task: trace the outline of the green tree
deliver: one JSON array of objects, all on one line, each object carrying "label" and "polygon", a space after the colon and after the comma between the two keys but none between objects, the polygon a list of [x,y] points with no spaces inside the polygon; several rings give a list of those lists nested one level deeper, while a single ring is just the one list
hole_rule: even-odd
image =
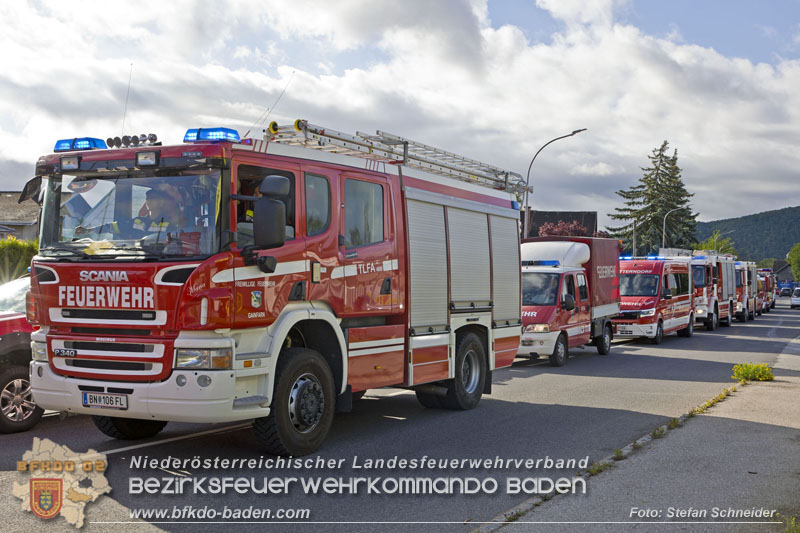
[{"label": "green tree", "polygon": [[793,276],[795,280],[800,279],[800,243],[796,243],[790,250],[787,256],[787,260],[791,267]]},{"label": "green tree", "polygon": [[662,244],[662,231],[666,216],[665,237],[667,247],[688,248],[694,244],[697,214],[691,212],[690,201],[693,195],[687,191],[683,183],[676,150],[669,156],[669,142],[665,140],[660,147],[656,148],[648,158],[651,166],[642,169],[643,175],[637,184],[626,190],[620,190],[616,192],[623,200],[623,207],[615,208],[615,213],[609,214],[612,220],[622,222],[619,226],[606,228],[614,238],[622,239],[625,247],[632,251],[633,238],[635,230],[637,248],[636,253],[650,253],[656,251]]},{"label": "green tree", "polygon": [[774,262],[777,260],[774,258],[764,258],[766,259],[762,259],[757,262],[757,267],[760,268],[764,268],[773,269],[774,267]]},{"label": "green tree", "polygon": [[0,284],[14,279],[28,272],[33,257],[37,251],[37,241],[31,241],[19,240],[13,237],[0,240]]},{"label": "green tree", "polygon": [[722,253],[737,255],[738,254],[735,248],[731,237],[720,238],[720,230],[715,230],[711,236],[707,239],[694,245],[694,249],[699,250],[715,250]]}]

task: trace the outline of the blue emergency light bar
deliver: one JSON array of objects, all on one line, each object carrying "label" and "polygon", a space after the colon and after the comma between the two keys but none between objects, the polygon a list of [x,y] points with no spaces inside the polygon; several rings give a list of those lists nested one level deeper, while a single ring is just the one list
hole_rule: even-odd
[{"label": "blue emergency light bar", "polygon": [[708,258],[704,255],[700,255],[702,256],[693,256],[692,259],[695,260],[703,260]]},{"label": "blue emergency light bar", "polygon": [[63,152],[77,150],[100,149],[107,149],[107,145],[102,139],[87,137],[82,138],[64,139],[57,141],[54,148],[54,152]]},{"label": "blue emergency light bar", "polygon": [[648,260],[664,260],[665,258],[666,257],[660,256],[651,256],[653,255],[645,257]]},{"label": "blue emergency light bar", "polygon": [[633,258],[633,256],[619,256],[619,260],[632,260]]},{"label": "blue emergency light bar", "polygon": [[513,200],[512,203],[512,209],[517,210],[517,211],[521,210],[521,206],[519,202],[515,200]]},{"label": "blue emergency light bar", "polygon": [[201,141],[219,141],[240,142],[240,137],[237,131],[231,128],[219,127],[214,128],[196,128],[188,129],[185,135],[184,140],[185,143]]}]

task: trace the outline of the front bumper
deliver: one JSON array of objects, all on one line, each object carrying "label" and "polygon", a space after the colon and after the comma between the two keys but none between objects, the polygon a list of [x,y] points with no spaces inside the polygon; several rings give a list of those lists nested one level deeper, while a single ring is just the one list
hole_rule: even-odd
[{"label": "front bumper", "polygon": [[560,334],[559,330],[547,333],[534,333],[524,332],[521,338],[521,344],[518,353],[526,354],[527,353],[534,353],[543,355],[547,355],[552,353],[554,349],[556,341]]},{"label": "front bumper", "polygon": [[614,323],[614,336],[622,338],[635,337],[655,337],[657,328],[657,324],[619,323]]},{"label": "front bumper", "polygon": [[[235,406],[236,386],[235,371],[174,370],[168,379],[162,382],[147,383],[129,382],[110,382],[64,377],[54,373],[46,361],[32,361],[30,367],[31,383],[35,402],[42,408],[81,414],[169,421],[211,423],[236,421],[268,416],[270,408],[246,402],[240,406]],[[98,392],[98,386],[105,392],[116,392],[123,388],[127,394],[128,409],[122,410],[82,406],[83,391]],[[211,382],[204,388],[198,382],[201,375],[210,376]],[[178,376],[184,376],[186,381],[182,387],[178,385]]]}]

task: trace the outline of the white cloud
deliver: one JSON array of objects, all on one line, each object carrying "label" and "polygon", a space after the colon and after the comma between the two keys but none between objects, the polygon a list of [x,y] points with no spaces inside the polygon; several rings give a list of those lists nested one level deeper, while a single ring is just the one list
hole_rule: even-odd
[{"label": "white cloud", "polygon": [[[165,142],[178,142],[187,127],[220,124],[247,130],[292,79],[289,88],[270,118],[286,121],[300,117],[344,131],[384,129],[524,173],[535,151],[550,139],[585,126],[589,131],[547,147],[535,161],[535,205],[562,209],[597,209],[602,219],[620,203],[613,191],[635,184],[651,150],[667,138],[678,151],[684,179],[704,220],[780,207],[791,201],[782,191],[793,186],[800,159],[796,146],[800,121],[800,61],[779,60],[773,66],[725,57],[712,50],[681,41],[676,33],[662,39],[649,36],[633,26],[614,23],[614,13],[628,4],[623,1],[536,0],[567,26],[547,44],[530,44],[518,26],[490,27],[485,0],[408,1],[404,2],[277,0],[269,2],[141,2],[133,4],[8,2],[0,6],[0,47],[0,172],[30,165],[60,137],[119,135],[130,63],[134,64],[126,133],[156,132]],[[0,175],[0,189],[19,187],[27,176]]]}]

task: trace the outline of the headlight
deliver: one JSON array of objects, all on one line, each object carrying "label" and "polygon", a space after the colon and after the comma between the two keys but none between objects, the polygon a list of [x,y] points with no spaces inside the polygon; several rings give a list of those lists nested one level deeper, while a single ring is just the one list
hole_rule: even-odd
[{"label": "headlight", "polygon": [[48,361],[47,347],[46,343],[33,341],[31,343],[32,359],[35,361]]},{"label": "headlight", "polygon": [[736,306],[736,310],[737,312],[742,310],[743,308],[742,304],[741,302],[737,302]]},{"label": "headlight", "polygon": [[645,309],[640,312],[640,316],[643,317],[654,316],[656,311],[655,307],[650,309]]},{"label": "headlight", "polygon": [[526,332],[533,333],[549,333],[550,329],[548,324],[532,324],[526,327]]},{"label": "headlight", "polygon": [[224,370],[232,368],[232,354],[229,348],[223,349],[177,349],[175,367],[181,369],[199,369]]}]

